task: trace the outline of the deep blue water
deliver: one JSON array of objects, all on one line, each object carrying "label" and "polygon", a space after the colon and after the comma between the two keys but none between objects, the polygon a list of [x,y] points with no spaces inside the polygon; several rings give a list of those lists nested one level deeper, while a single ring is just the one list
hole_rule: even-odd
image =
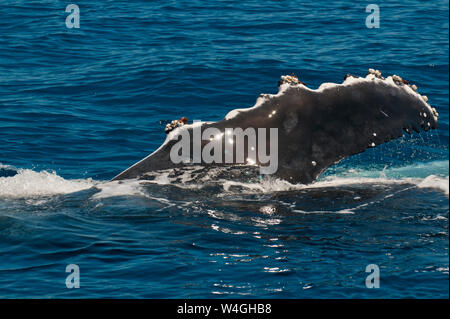
[{"label": "deep blue water", "polygon": [[[0,1],[0,297],[5,298],[102,298],[221,298],[225,297],[282,298],[449,298],[448,220],[449,52],[448,1],[380,1],[380,29],[365,28],[367,1],[127,1],[75,2],[81,9],[81,28],[66,29],[65,2],[50,1]],[[260,93],[276,93],[280,75],[295,73],[313,89],[323,82],[342,82],[345,73],[365,75],[369,67],[379,69],[385,74],[398,74],[415,83],[440,114],[438,131],[411,135],[356,155],[329,169],[317,184],[305,188],[271,180],[255,184],[230,185],[230,181],[210,181],[193,185],[171,185],[162,177],[158,184],[142,185],[134,181],[118,185],[106,181],[157,148],[166,139],[159,121],[181,117],[204,120],[221,120],[230,109],[252,106]],[[81,288],[66,289],[66,265],[77,264],[80,268]],[[366,265],[377,264],[380,269],[380,289],[365,288]]]}]

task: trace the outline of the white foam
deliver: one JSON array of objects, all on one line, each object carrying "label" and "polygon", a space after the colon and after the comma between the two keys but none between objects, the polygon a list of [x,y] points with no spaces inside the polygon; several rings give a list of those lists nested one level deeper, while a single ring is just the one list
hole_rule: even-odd
[{"label": "white foam", "polygon": [[37,172],[30,169],[18,169],[16,175],[11,177],[0,177],[0,197],[20,198],[55,195],[62,194],[66,194],[88,189],[94,186],[95,182],[91,179],[80,179],[68,180],[59,176],[54,172],[45,171]]},{"label": "white foam", "polygon": [[166,198],[152,196],[149,192],[145,191],[145,185],[149,182],[145,181],[133,179],[130,180],[118,181],[112,181],[100,183],[95,186],[101,191],[92,196],[92,199],[96,200],[114,197],[131,196],[139,196],[147,198],[161,203],[163,207],[157,210],[168,208],[174,206],[178,206],[181,210],[182,206],[190,206],[192,202],[175,202]]},{"label": "white foam", "polygon": [[[0,198],[35,198],[41,196],[46,196],[73,193],[95,187],[101,191],[92,197],[98,199],[120,196],[141,196],[150,197],[144,186],[149,183],[164,185],[173,185],[181,188],[196,189],[201,188],[209,182],[213,182],[221,184],[225,192],[233,191],[235,187],[240,188],[245,193],[267,193],[300,190],[368,184],[409,184],[415,187],[439,190],[449,197],[448,161],[436,161],[438,162],[418,163],[405,167],[385,169],[381,171],[363,170],[352,170],[350,175],[329,176],[309,185],[292,184],[284,180],[273,178],[265,178],[258,182],[250,183],[217,179],[218,170],[212,170],[207,174],[199,178],[189,170],[176,178],[169,178],[168,172],[164,172],[155,177],[153,181],[128,180],[124,181],[104,182],[94,181],[90,178],[86,179],[65,179],[59,176],[54,172],[44,171],[38,172],[28,169],[18,169],[16,175],[11,177],[0,177]],[[193,177],[198,183],[193,182],[188,176]],[[0,164],[3,167],[14,168]]]},{"label": "white foam", "polygon": [[375,184],[379,183],[384,184],[403,184],[411,182],[410,180],[397,179],[377,178],[355,177],[337,177],[333,176],[321,181],[306,185],[302,184],[292,184],[285,180],[266,178],[257,183],[249,183],[230,181],[224,181],[223,185],[224,191],[230,191],[232,187],[239,187],[246,189],[250,192],[259,192],[266,193],[299,190],[345,186],[364,184]]},{"label": "white foam", "polygon": [[449,196],[449,178],[448,176],[445,178],[434,175],[430,175],[418,183],[417,186],[420,188],[430,188],[442,191],[443,192],[448,196]]},{"label": "white foam", "polygon": [[151,183],[154,183],[160,185],[167,185],[171,183],[172,181],[173,180],[169,178],[169,172],[163,172],[157,176],[156,177]]},{"label": "white foam", "polygon": [[101,191],[93,196],[94,199],[99,199],[112,197],[125,196],[145,196],[145,193],[139,180],[127,180],[123,182],[121,181],[115,181],[96,184],[96,188]]},{"label": "white foam", "polygon": [[299,189],[303,189],[306,185],[296,184],[292,184],[284,180],[270,178],[266,178],[257,183],[247,183],[227,180],[223,181],[223,187],[225,191],[230,191],[232,187],[240,187],[246,189],[250,191],[266,193],[273,192],[287,191]]}]

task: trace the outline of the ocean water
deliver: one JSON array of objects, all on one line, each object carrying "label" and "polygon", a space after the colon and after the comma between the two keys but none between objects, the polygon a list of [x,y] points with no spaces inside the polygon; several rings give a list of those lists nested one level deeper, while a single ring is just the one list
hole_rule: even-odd
[{"label": "ocean water", "polygon": [[[66,28],[65,2],[49,1],[0,1],[0,219],[0,298],[415,298],[449,298],[448,218],[449,214],[449,48],[448,1],[380,1],[380,29],[368,29],[365,25],[367,1],[155,1],[76,1],[80,8],[80,29]],[[151,183],[107,181],[157,148],[166,138],[159,120],[170,120],[182,116],[207,121],[221,120],[230,109],[252,106],[260,93],[276,93],[279,76],[294,73],[314,89],[324,82],[342,82],[345,73],[365,75],[369,67],[379,69],[385,74],[398,74],[416,84],[440,115],[437,131],[408,135],[347,159],[328,170],[317,182],[306,187],[266,178],[257,183],[218,179],[213,173],[191,183],[174,182],[164,173]],[[375,263],[380,269],[380,289],[366,289],[366,266]],[[80,289],[68,289],[65,284],[68,264],[78,264],[80,271]]]}]

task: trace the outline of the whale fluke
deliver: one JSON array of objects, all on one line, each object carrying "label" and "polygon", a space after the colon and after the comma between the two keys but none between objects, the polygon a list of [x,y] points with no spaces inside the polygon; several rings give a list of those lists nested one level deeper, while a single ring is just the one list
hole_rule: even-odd
[{"label": "whale fluke", "polygon": [[[279,83],[279,91],[277,95],[261,94],[253,108],[237,109],[230,112],[223,120],[213,123],[202,123],[200,128],[203,133],[206,128],[215,128],[223,132],[228,128],[255,129],[264,128],[268,131],[272,128],[278,128],[278,166],[273,175],[291,182],[307,184],[313,182],[325,169],[347,157],[402,136],[404,131],[410,134],[412,130],[418,132],[437,128],[438,112],[428,104],[428,98],[422,96],[416,91],[417,87],[397,76],[381,77],[381,72],[372,71],[365,77],[347,76],[342,84],[325,83],[315,90],[309,88],[300,81],[293,81],[291,77],[282,77]],[[169,133],[165,142],[156,151],[118,175],[112,180],[119,180],[135,178],[145,178],[146,173],[189,165],[192,165],[192,146],[189,160],[174,165],[170,156],[171,148],[180,140],[180,134],[188,132],[193,137],[193,130],[201,124],[195,123],[179,127]],[[239,165],[238,161],[226,164],[207,163],[202,160],[201,165],[209,166]],[[240,165],[262,165],[258,158]],[[202,139],[202,149],[211,141]],[[225,142],[227,137],[222,135],[218,137]],[[266,145],[271,145],[268,136]]]}]

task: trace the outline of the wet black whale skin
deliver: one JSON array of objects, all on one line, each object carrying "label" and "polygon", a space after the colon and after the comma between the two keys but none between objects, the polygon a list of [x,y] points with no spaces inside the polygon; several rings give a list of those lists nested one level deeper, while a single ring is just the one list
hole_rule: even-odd
[{"label": "wet black whale skin", "polygon": [[[437,128],[437,122],[428,106],[419,95],[408,93],[405,87],[398,85],[394,86],[380,80],[369,80],[346,85],[337,85],[318,91],[310,90],[303,86],[291,85],[282,94],[274,96],[265,95],[266,99],[260,106],[238,113],[235,117],[210,124],[202,124],[202,131],[209,127],[215,127],[223,131],[227,128],[266,128],[267,144],[269,145],[269,128],[278,128],[278,169],[274,175],[294,183],[310,184],[328,167],[349,156],[360,153],[369,148],[402,136],[404,130],[408,132],[433,129]],[[117,176],[112,180],[119,180],[142,177],[145,173],[190,164],[173,164],[170,158],[170,149],[179,140],[175,139],[167,142],[163,147]],[[188,129],[192,138],[192,127],[188,126],[180,129]],[[203,141],[203,146],[210,141]],[[276,114],[269,116],[275,110]]]}]

